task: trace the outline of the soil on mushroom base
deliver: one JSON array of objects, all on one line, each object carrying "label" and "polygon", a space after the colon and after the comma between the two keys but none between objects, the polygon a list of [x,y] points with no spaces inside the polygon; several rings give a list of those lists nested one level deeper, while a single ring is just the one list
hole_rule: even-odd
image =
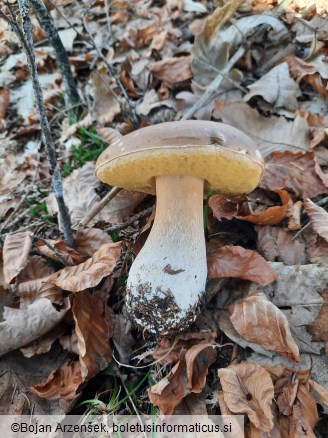
[{"label": "soil on mushroom base", "polygon": [[181,317],[182,310],[176,303],[173,295],[170,289],[164,291],[159,287],[156,288],[156,294],[152,295],[152,286],[148,283],[138,284],[134,289],[137,293],[132,293],[131,288],[127,288],[127,309],[132,322],[141,326],[149,332],[160,336],[177,333],[189,329],[204,304],[205,291],[199,295],[197,304],[184,313],[184,318]]}]

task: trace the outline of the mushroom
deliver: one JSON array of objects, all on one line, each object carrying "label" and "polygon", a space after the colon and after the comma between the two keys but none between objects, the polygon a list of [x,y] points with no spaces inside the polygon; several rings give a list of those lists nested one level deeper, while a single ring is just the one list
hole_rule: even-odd
[{"label": "mushroom", "polygon": [[203,219],[203,199],[208,190],[233,196],[249,193],[259,184],[264,166],[260,153],[251,139],[239,130],[225,124],[208,121],[190,120],[164,123],[140,129],[116,140],[99,158],[96,165],[96,175],[103,182],[133,191],[138,191],[157,195],[156,215],[149,237],[133,263],[128,276],[126,304],[131,318],[140,326],[152,333],[159,335],[171,334],[187,329],[194,320],[203,301],[207,275],[207,269]]}]

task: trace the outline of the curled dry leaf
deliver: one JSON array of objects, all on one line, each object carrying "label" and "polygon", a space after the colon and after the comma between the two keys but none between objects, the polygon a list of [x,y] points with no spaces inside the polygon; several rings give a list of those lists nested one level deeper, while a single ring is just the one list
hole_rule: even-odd
[{"label": "curled dry leaf", "polygon": [[233,277],[251,281],[263,285],[267,285],[276,279],[276,275],[272,270],[263,257],[253,251],[245,249],[239,246],[225,246],[220,248],[219,248],[208,256],[208,276],[211,278],[216,278]]},{"label": "curled dry leaf", "polygon": [[60,368],[52,372],[48,377],[46,381],[31,387],[32,392],[43,398],[50,400],[58,399],[60,398],[68,401],[72,400],[76,397],[78,389],[82,382],[81,369],[80,363],[76,361],[77,362],[67,362]]},{"label": "curled dry leaf", "polygon": [[315,438],[315,434],[313,430],[318,420],[318,415],[317,406],[316,402],[313,397],[310,393],[307,386],[308,385],[300,384],[298,389],[296,401],[293,407],[291,421],[290,436],[295,437],[308,437]]},{"label": "curled dry leaf", "polygon": [[285,187],[290,189],[298,196],[303,198],[310,197],[314,197],[319,194],[327,192],[328,182],[327,176],[322,172],[313,152],[301,153],[303,152],[293,153],[287,150],[283,152],[273,152],[265,158],[265,170],[261,183],[261,187],[271,190],[276,190]]},{"label": "curled dry leaf", "polygon": [[174,339],[166,338],[168,337],[161,338],[160,342],[153,354],[154,360],[160,360],[160,364],[175,364],[179,359],[181,349],[189,349],[194,345],[206,341],[210,343],[214,343],[218,333],[212,332],[198,332],[196,333],[188,333],[180,335],[176,343]]},{"label": "curled dry leaf", "polygon": [[328,328],[327,324],[328,316],[328,290],[316,290],[321,296],[324,300],[319,313],[315,320],[312,324],[308,326],[308,331],[312,336],[312,341],[317,342],[328,342]]},{"label": "curled dry leaf", "polygon": [[48,276],[40,279],[32,280],[21,283],[18,286],[18,291],[20,298],[20,308],[25,309],[32,303],[41,298],[48,298],[51,302],[59,305],[63,305],[63,291],[58,287],[54,285],[51,281],[52,277]]},{"label": "curled dry leaf", "polygon": [[263,292],[260,291],[245,298],[242,302],[235,304],[229,308],[230,318],[237,332],[247,340],[258,344],[268,350],[277,352],[283,356],[295,361],[299,362],[300,359],[298,347],[291,334],[287,319],[283,313],[272,303],[267,298]]},{"label": "curled dry leaf", "polygon": [[267,261],[280,261],[287,265],[296,265],[305,264],[306,260],[304,244],[293,238],[293,236],[284,229],[279,227],[265,226],[256,226],[255,229],[258,235],[257,244],[257,249]]},{"label": "curled dry leaf", "polygon": [[149,396],[152,403],[160,408],[162,414],[167,415],[172,415],[176,407],[182,400],[185,396],[192,392],[199,393],[205,385],[208,368],[216,359],[216,352],[211,343],[204,341],[187,350],[181,349],[178,363],[172,369],[168,376],[164,377],[161,381],[151,387],[148,391]]},{"label": "curled dry leaf", "polygon": [[63,259],[67,265],[75,265],[81,263],[85,260],[85,256],[81,255],[77,250],[69,247],[66,244],[63,240],[55,240],[47,239],[46,242],[54,248],[54,250],[47,246],[45,242],[39,240],[36,244],[38,252],[42,255],[53,260],[63,263]]},{"label": "curled dry leaf", "polygon": [[97,286],[102,279],[112,273],[121,254],[122,248],[122,242],[115,243],[103,244],[94,255],[85,262],[75,266],[65,268],[52,275],[52,282],[59,287],[72,292],[76,292],[84,290],[88,288]]},{"label": "curled dry leaf", "polygon": [[91,73],[91,81],[94,100],[92,111],[92,115],[97,122],[101,124],[111,123],[116,115],[120,113],[121,111],[119,100],[116,93],[117,93],[115,89],[116,85],[109,77],[107,73],[107,69],[105,67],[101,67],[101,68]]},{"label": "curled dry leaf", "polygon": [[274,387],[269,373],[264,368],[254,363],[244,362],[237,365],[231,365],[226,368],[219,369],[218,373],[223,391],[224,400],[229,410],[236,414],[247,414],[251,422],[259,429],[268,432],[273,428],[273,422],[271,408],[272,401],[274,397]]},{"label": "curled dry leaf", "polygon": [[39,256],[33,256],[28,258],[28,261],[26,265],[19,275],[18,280],[18,284],[25,282],[42,278],[49,276],[54,272],[53,268],[49,266],[43,258]]},{"label": "curled dry leaf", "polygon": [[228,198],[225,196],[219,194],[215,194],[209,198],[208,204],[212,211],[214,217],[219,221],[223,218],[230,220],[237,216],[239,212],[241,206],[246,199],[245,197],[238,197]]},{"label": "curled dry leaf", "polygon": [[57,326],[52,330],[34,341],[26,346],[21,348],[20,350],[25,357],[29,358],[37,354],[41,354],[46,353],[51,349],[53,343],[65,333],[66,329],[65,325],[62,324]]},{"label": "curled dry leaf", "polygon": [[264,211],[259,213],[251,214],[244,216],[236,216],[237,219],[242,220],[256,224],[261,225],[278,225],[282,221],[285,216],[291,200],[290,195],[286,191],[282,190],[274,190],[279,195],[282,205],[280,206],[276,206],[270,207]]},{"label": "curled dry leaf", "polygon": [[176,57],[166,58],[160,61],[152,62],[147,65],[147,68],[156,78],[166,82],[169,84],[175,84],[192,78],[192,74],[190,65],[191,61],[191,56],[180,56]]},{"label": "curled dry leaf", "polygon": [[310,218],[310,222],[314,230],[324,239],[328,242],[328,214],[322,207],[318,206],[313,202],[309,199],[306,199],[303,204],[306,212]]},{"label": "curled dry leaf", "polygon": [[314,390],[317,394],[321,403],[326,404],[324,405],[328,406],[328,392],[325,388],[314,381],[315,380],[309,379],[309,383]]},{"label": "curled dry leaf", "polygon": [[112,359],[112,350],[110,344],[110,339],[113,334],[115,316],[112,310],[107,306],[106,301],[92,294],[86,290],[74,295],[72,308],[75,325],[75,330],[77,337],[79,355],[81,366],[81,373],[83,381],[91,378],[104,369]]},{"label": "curled dry leaf", "polygon": [[89,228],[77,233],[75,239],[75,245],[76,251],[85,256],[92,257],[94,254],[102,245],[111,243],[112,241],[111,237],[104,231],[100,229],[96,228]]},{"label": "curled dry leaf", "polygon": [[31,233],[27,231],[28,232],[21,232],[14,234],[7,234],[5,238],[3,252],[3,266],[5,282],[9,284],[13,282],[13,281],[24,268],[28,262],[28,256],[31,249],[32,248]]},{"label": "curled dry leaf", "polygon": [[16,309],[5,307],[3,315],[4,321],[0,323],[1,338],[0,339],[0,356],[1,356],[12,350],[22,347],[28,344],[51,330],[63,319],[70,307],[69,301],[65,300],[65,307],[58,312],[47,298],[42,298],[29,305],[27,309]]}]

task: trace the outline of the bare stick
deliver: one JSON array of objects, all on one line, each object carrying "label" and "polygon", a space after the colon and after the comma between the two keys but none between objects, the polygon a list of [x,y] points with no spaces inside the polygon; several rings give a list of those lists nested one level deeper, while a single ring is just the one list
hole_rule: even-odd
[{"label": "bare stick", "polygon": [[190,119],[194,116],[197,111],[204,107],[218,89],[225,75],[227,75],[236,62],[244,55],[245,51],[244,47],[240,47],[237,51],[232,57],[224,69],[218,73],[214,80],[210,83],[205,92],[197,102],[190,109],[180,120],[186,120]]},{"label": "bare stick", "polygon": [[38,76],[33,48],[32,26],[29,14],[29,0],[19,0],[19,8],[22,19],[23,27],[23,32],[14,21],[9,19],[5,14],[1,13],[1,16],[10,24],[23,46],[27,59],[32,81],[36,104],[39,116],[41,129],[47,157],[50,165],[50,173],[52,177],[52,182],[54,194],[58,205],[60,219],[66,244],[70,247],[74,247],[74,241],[69,213],[65,204],[63,196],[62,179],[60,171],[58,167],[54,142],[53,142],[50,128],[43,101],[43,95]]},{"label": "bare stick", "polygon": [[83,230],[86,225],[108,204],[122,189],[114,186],[111,190],[111,191],[107,193],[105,197],[94,206],[90,211],[80,222],[77,227],[78,232],[79,231]]},{"label": "bare stick", "polygon": [[[58,67],[61,73],[66,93],[66,104],[72,105],[81,104],[80,98],[77,90],[75,81],[72,74],[67,54],[51,16],[41,0],[30,0],[31,3],[36,13],[41,26],[43,27],[47,35],[48,40],[55,50],[56,59]],[[77,108],[81,113],[81,106]]]}]

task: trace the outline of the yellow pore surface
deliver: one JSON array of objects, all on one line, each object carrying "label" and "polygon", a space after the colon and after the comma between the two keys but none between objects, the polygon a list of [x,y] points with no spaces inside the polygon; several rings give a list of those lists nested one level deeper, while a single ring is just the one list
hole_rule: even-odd
[{"label": "yellow pore surface", "polygon": [[103,182],[133,191],[139,191],[151,194],[156,194],[155,177],[165,175],[188,175],[203,178],[205,182],[205,189],[228,195],[237,195],[251,192],[260,182],[264,166],[261,158],[251,157],[244,153],[231,150],[217,145],[197,146],[170,147],[147,149],[141,149],[104,161],[101,155],[96,166],[96,175]]}]

